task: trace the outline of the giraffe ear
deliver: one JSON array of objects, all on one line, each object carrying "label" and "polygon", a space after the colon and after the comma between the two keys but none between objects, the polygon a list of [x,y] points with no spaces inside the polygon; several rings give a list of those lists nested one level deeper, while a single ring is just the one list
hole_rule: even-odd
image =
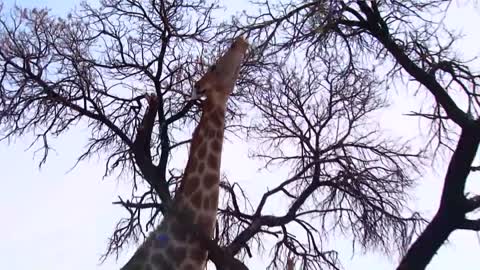
[{"label": "giraffe ear", "polygon": [[204,93],[199,93],[199,89],[197,85],[195,85],[192,90],[192,93],[189,99],[189,101],[201,100],[205,97]]},{"label": "giraffe ear", "polygon": [[193,87],[192,93],[190,99],[188,100],[196,100],[200,98],[200,95],[199,97],[197,87]]}]

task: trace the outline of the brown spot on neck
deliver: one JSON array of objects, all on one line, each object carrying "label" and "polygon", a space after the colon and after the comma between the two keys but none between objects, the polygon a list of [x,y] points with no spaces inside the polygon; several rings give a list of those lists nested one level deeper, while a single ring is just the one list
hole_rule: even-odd
[{"label": "brown spot on neck", "polygon": [[214,172],[216,173],[208,173],[206,174],[202,177],[201,182],[203,183],[203,187],[207,190],[211,189],[214,186],[219,183],[219,176],[218,172]]},{"label": "brown spot on neck", "polygon": [[216,154],[212,153],[211,152],[208,156],[207,163],[208,167],[215,170],[220,167],[220,159]]},{"label": "brown spot on neck", "polygon": [[207,257],[207,252],[205,249],[201,248],[199,244],[195,245],[191,250],[190,248],[189,256],[191,259],[197,262],[203,262]]},{"label": "brown spot on neck", "polygon": [[186,256],[186,251],[185,247],[177,247],[169,246],[166,251],[167,256],[172,260],[176,267],[180,266]]},{"label": "brown spot on neck", "polygon": [[203,196],[201,190],[198,191],[192,195],[191,200],[192,205],[195,207],[200,208],[202,204],[202,202]]},{"label": "brown spot on neck", "polygon": [[211,141],[211,146],[213,151],[219,153],[221,152],[222,148],[222,141],[218,139],[214,139],[216,140]]},{"label": "brown spot on neck", "polygon": [[225,116],[225,110],[220,108],[217,108],[208,113],[208,117],[211,121],[211,124],[214,126],[212,127],[218,129],[222,129],[224,128]]},{"label": "brown spot on neck", "polygon": [[164,270],[174,270],[173,265],[160,253],[156,253],[158,254],[154,254],[151,258],[152,262],[161,269]]},{"label": "brown spot on neck", "polygon": [[206,155],[207,147],[207,143],[205,142],[203,143],[202,143],[198,149],[198,151],[196,153],[194,158],[196,157],[198,159],[203,159]]},{"label": "brown spot on neck", "polygon": [[209,235],[209,236],[213,234],[213,229],[216,221],[215,216],[212,217],[208,215],[200,215],[197,219],[197,223],[205,235]]},{"label": "brown spot on neck", "polygon": [[191,194],[196,190],[197,190],[200,184],[200,180],[198,176],[192,175],[186,175],[182,181],[180,188],[180,189],[183,193],[185,196],[189,196]]}]

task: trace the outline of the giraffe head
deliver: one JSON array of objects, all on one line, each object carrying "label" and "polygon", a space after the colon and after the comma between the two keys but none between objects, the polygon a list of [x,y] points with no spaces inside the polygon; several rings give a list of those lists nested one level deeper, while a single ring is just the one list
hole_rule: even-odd
[{"label": "giraffe head", "polygon": [[236,79],[237,79],[242,61],[248,48],[248,42],[240,36],[236,38],[230,47],[216,63],[210,66],[207,72],[194,86],[193,98],[197,97],[197,95],[205,95],[209,102],[218,103],[220,105],[225,104],[234,87]]}]

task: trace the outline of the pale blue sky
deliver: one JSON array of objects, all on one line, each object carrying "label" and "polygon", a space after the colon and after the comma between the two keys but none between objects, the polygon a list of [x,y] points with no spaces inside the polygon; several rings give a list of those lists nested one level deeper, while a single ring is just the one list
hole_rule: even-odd
[{"label": "pale blue sky", "polygon": [[[54,142],[56,152],[52,153],[46,165],[39,171],[37,167],[39,157],[33,158],[33,151],[25,151],[30,138],[9,144],[0,143],[0,162],[2,170],[2,190],[0,198],[0,210],[3,222],[0,223],[0,258],[2,269],[35,270],[58,270],[62,269],[81,270],[89,269],[118,270],[130,256],[137,246],[133,246],[127,251],[123,252],[117,262],[113,257],[101,265],[98,265],[100,255],[105,251],[108,238],[112,232],[117,220],[125,214],[119,207],[111,205],[118,195],[129,194],[129,187],[125,179],[118,182],[111,178],[102,180],[103,170],[103,159],[83,163],[67,174],[86,143],[87,133],[78,126]],[[233,140],[226,145],[222,163],[223,171],[235,176],[236,180],[247,186],[255,203],[270,183],[275,181],[275,174],[257,174],[255,163],[247,159],[248,145],[237,140]],[[470,232],[455,232],[450,239],[451,243],[440,250],[428,269],[471,269],[478,264],[479,241],[475,234]],[[479,55],[477,27],[472,21],[480,22],[479,12],[470,8],[457,8],[455,3],[447,18],[448,25],[462,30],[467,37],[460,45],[466,57]],[[360,254],[351,259],[350,241],[332,238],[328,244],[329,248],[337,247],[346,269],[373,269],[393,269],[397,261],[396,257],[389,258],[378,253]],[[433,215],[438,203],[445,166],[438,166],[437,174],[432,172],[419,182],[412,205],[429,218]],[[417,108],[418,102],[401,93],[396,97],[398,101],[389,111],[382,114],[382,126],[394,134],[413,133],[418,131],[416,121],[400,115]],[[28,0],[16,2],[23,6],[47,6],[55,13],[59,14],[67,11],[80,1],[74,0],[52,1]],[[264,261],[259,257],[246,262],[251,270],[265,268]],[[244,0],[238,0],[228,6],[232,10],[239,9]],[[480,193],[480,183],[471,181],[469,186],[474,186],[474,190]],[[402,129],[403,124],[412,127],[411,131]],[[276,212],[285,210],[271,208]],[[245,165],[240,167],[235,165],[241,163]],[[14,1],[5,1],[9,5]],[[268,257],[268,250],[263,256]]]}]

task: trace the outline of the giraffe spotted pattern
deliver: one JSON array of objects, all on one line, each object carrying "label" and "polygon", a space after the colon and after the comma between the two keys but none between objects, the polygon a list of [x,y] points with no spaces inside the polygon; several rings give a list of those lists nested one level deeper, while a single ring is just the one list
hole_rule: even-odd
[{"label": "giraffe spotted pattern", "polygon": [[[182,221],[187,220],[196,225],[205,236],[212,238],[215,226],[218,204],[221,158],[227,102],[237,79],[239,70],[249,44],[243,38],[238,37],[229,49],[215,64],[195,85],[195,94],[205,95],[206,99],[202,101],[202,115],[200,121],[193,134],[188,160],[180,186],[172,203],[172,208],[178,213],[182,215]],[[203,270],[207,262],[207,250],[202,247],[193,233],[187,230],[176,214],[166,214],[163,220],[138,249],[133,256],[121,270]]]}]

